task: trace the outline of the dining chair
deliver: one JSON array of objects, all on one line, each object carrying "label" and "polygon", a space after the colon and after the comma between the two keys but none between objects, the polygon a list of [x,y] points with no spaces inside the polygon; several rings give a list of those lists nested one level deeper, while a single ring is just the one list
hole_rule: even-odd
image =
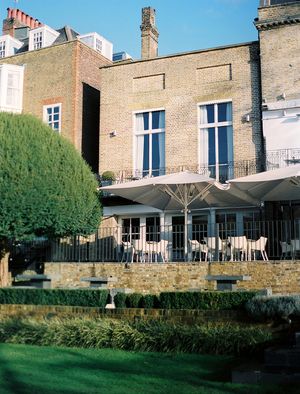
[{"label": "dining chair", "polygon": [[246,236],[231,236],[227,238],[229,243],[230,249],[230,261],[237,261],[241,260],[242,261],[247,259],[247,252],[248,248],[247,244],[247,240]]},{"label": "dining chair", "polygon": [[122,241],[123,252],[121,262],[125,261],[124,260],[125,254],[126,256],[126,262],[128,262],[128,257],[131,256],[131,264],[133,261],[134,256],[135,252],[135,249],[131,243],[132,242],[128,242]]},{"label": "dining chair", "polygon": [[284,256],[285,260],[288,256],[289,254],[292,258],[292,252],[293,250],[292,245],[285,241],[280,241],[281,251],[281,255],[280,257],[282,260]]},{"label": "dining chair", "polygon": [[296,254],[298,254],[300,251],[300,239],[292,239],[291,241],[291,245],[293,258],[295,258]]},{"label": "dining chair", "polygon": [[[221,255],[221,261],[225,261],[227,257],[227,254],[228,244],[227,240],[223,240],[219,237],[204,237],[203,239],[206,245],[207,245],[210,262],[212,259],[212,255],[213,257],[216,253],[217,255],[217,260],[219,260],[219,256]],[[229,252],[230,254],[230,250],[229,248]]]},{"label": "dining chair", "polygon": [[207,260],[208,252],[208,248],[206,244],[202,244],[197,240],[193,240],[189,239],[189,246],[190,252],[192,255],[192,257],[194,253],[194,257],[193,261],[195,261],[198,253],[199,255],[199,260],[202,261],[201,257],[201,253],[203,253],[205,256],[205,263]]},{"label": "dining chair", "polygon": [[266,251],[266,244],[268,240],[266,237],[262,236],[257,240],[256,241],[252,240],[248,240],[248,246],[249,258],[251,261],[252,255],[252,251],[253,253],[254,259],[256,258],[255,253],[257,251],[259,251],[261,254],[264,261],[269,261]]}]

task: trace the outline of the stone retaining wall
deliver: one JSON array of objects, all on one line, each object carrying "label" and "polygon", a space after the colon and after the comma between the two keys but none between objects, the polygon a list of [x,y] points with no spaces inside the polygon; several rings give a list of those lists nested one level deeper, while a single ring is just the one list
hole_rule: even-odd
[{"label": "stone retaining wall", "polygon": [[216,311],[210,310],[206,311],[196,310],[172,310],[135,308],[106,310],[101,308],[91,307],[59,306],[24,305],[9,305],[5,304],[0,306],[0,314],[2,318],[13,317],[19,317],[39,319],[62,317],[64,318],[69,317],[106,318],[133,320],[139,319],[144,320],[155,319],[172,322],[179,322],[187,324],[201,324],[209,322],[230,322],[249,323],[249,319],[243,311],[226,310]]},{"label": "stone retaining wall", "polygon": [[117,282],[108,284],[108,288],[128,288],[140,293],[159,293],[163,291],[185,291],[193,289],[202,290],[212,290],[216,289],[216,283],[205,279],[207,275],[226,275],[230,276],[239,275],[251,276],[251,281],[237,281],[237,289],[251,290],[271,288],[274,293],[282,293],[287,294],[300,293],[300,261],[290,261],[262,261],[240,262],[219,262],[207,263],[203,262],[189,263],[137,263],[129,264],[128,268],[122,263],[45,263],[45,274],[52,277],[52,287],[69,288],[90,286],[87,282],[80,282],[81,278],[90,276],[103,277],[113,276],[117,278]]}]

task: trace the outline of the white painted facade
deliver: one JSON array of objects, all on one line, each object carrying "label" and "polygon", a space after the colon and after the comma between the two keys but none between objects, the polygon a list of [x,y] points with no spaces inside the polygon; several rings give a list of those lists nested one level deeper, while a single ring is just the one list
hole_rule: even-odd
[{"label": "white painted facade", "polygon": [[9,35],[3,35],[1,36],[0,37],[0,58],[2,58],[11,56],[15,55],[16,51],[21,48],[22,44],[24,43],[20,41],[13,37]]},{"label": "white painted facade", "polygon": [[87,45],[100,53],[105,57],[112,61],[113,57],[113,44],[102,36],[95,32],[91,33],[90,33],[78,36],[78,39]]},{"label": "white painted facade", "polygon": [[59,35],[57,31],[46,25],[43,25],[43,26],[30,30],[29,35],[29,51],[39,49],[50,46],[53,44]]}]

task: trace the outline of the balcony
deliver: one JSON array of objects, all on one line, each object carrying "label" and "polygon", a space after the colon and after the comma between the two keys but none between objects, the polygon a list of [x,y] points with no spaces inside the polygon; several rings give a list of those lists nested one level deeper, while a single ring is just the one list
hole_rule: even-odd
[{"label": "balcony", "polygon": [[207,165],[209,166],[191,164],[189,165],[180,165],[143,171],[130,169],[125,169],[113,171],[114,177],[110,180],[106,179],[103,183],[103,187],[112,184],[122,183],[147,177],[152,177],[184,171],[189,171],[201,174],[215,179],[222,183],[224,183],[230,179],[246,176],[265,171],[284,167],[295,164],[300,163],[300,148],[298,149],[285,149],[268,151],[267,153],[259,158],[254,158],[246,160],[235,161],[224,164],[214,165]]}]

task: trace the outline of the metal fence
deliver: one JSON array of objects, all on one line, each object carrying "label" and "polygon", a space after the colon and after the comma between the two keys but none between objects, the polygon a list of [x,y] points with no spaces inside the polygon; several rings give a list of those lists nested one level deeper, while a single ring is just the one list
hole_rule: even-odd
[{"label": "metal fence", "polygon": [[[117,227],[103,228],[96,233],[87,237],[79,236],[68,237],[40,243],[23,243],[15,247],[19,257],[27,256],[28,262],[39,262],[43,261],[56,262],[135,262],[142,263],[149,262],[212,261],[236,261],[293,259],[300,258],[300,220],[294,221],[262,221],[221,223],[211,226],[205,224],[189,225],[185,226],[180,224],[165,226],[155,226]],[[186,237],[187,249],[185,249],[185,233]]]},{"label": "metal fence", "polygon": [[[255,158],[250,158],[246,160],[237,160],[216,165],[195,164],[181,165],[170,167],[162,167],[145,170],[131,169],[125,169],[113,171],[115,178],[114,180],[103,180],[101,185],[105,186],[114,183],[121,183],[143,178],[148,177],[170,174],[186,170],[201,174],[216,179],[222,183],[224,183],[229,179],[231,179],[250,175],[264,171],[285,167],[294,164],[300,163],[300,149],[292,148],[286,149],[272,150]],[[99,179],[101,182],[101,175]]]}]

